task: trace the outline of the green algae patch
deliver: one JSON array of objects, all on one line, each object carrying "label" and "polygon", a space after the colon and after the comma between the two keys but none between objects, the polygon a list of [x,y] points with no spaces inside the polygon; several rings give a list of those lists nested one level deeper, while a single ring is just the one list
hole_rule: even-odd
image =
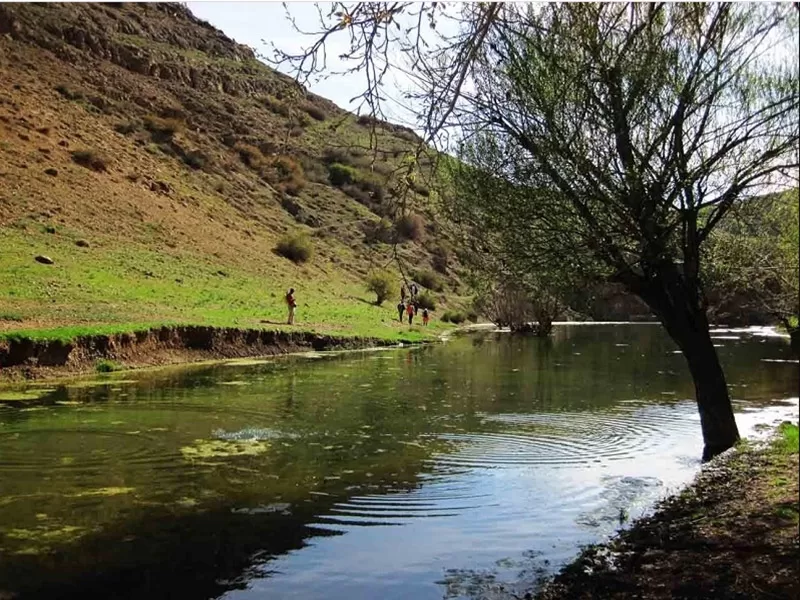
[{"label": "green algae patch", "polygon": [[105,380],[92,380],[72,382],[66,385],[67,389],[79,389],[103,386],[126,384],[134,384],[139,382],[137,380],[129,379],[109,379]]},{"label": "green algae patch", "polygon": [[21,391],[11,390],[0,390],[0,402],[21,402],[34,401],[39,399],[56,390],[52,388],[39,388],[37,389],[25,390]]},{"label": "green algae patch", "polygon": [[267,451],[270,447],[270,443],[262,440],[244,440],[240,441],[218,440],[202,440],[196,440],[193,445],[187,446],[181,448],[181,453],[186,460],[192,461],[213,458],[222,458],[242,456],[254,456],[259,455]]},{"label": "green algae patch", "polygon": [[72,494],[68,497],[74,498],[95,497],[107,497],[128,494],[136,489],[132,487],[104,487]]},{"label": "green algae patch", "polygon": [[238,367],[241,366],[253,366],[274,363],[274,359],[235,359],[237,360],[228,361],[222,364],[225,366]]}]

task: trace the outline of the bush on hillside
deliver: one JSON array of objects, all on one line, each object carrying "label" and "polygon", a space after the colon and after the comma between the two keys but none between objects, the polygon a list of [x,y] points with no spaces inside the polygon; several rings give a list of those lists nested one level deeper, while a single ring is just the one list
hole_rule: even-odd
[{"label": "bush on hillside", "polygon": [[328,166],[330,183],[336,186],[341,186],[354,183],[358,180],[358,171],[352,167],[339,163],[333,163]]},{"label": "bush on hillside", "polygon": [[264,106],[269,110],[274,113],[278,114],[287,118],[290,116],[290,107],[284,102],[272,96],[268,96],[264,98]]},{"label": "bush on hillside", "polygon": [[70,100],[80,100],[84,98],[84,93],[80,90],[68,85],[64,84],[60,84],[55,88],[58,93],[63,97]]},{"label": "bush on hillside", "polygon": [[442,315],[441,320],[444,322],[449,322],[455,324],[459,324],[464,322],[467,318],[464,312],[458,311],[447,311]]},{"label": "bush on hillside", "polygon": [[400,239],[418,241],[422,238],[425,227],[424,219],[419,214],[406,214],[399,218],[396,223],[395,227]]},{"label": "bush on hillside", "polygon": [[264,162],[264,157],[260,150],[254,146],[240,142],[237,142],[233,148],[238,154],[243,163],[249,167],[255,169],[259,168]]},{"label": "bush on hillside", "polygon": [[76,150],[71,153],[72,159],[75,163],[97,172],[101,172],[106,171],[110,160],[105,154],[95,150],[87,149],[85,150]]},{"label": "bush on hillside", "polygon": [[435,301],[433,297],[430,293],[426,292],[422,292],[416,295],[416,299],[418,304],[421,309],[427,309],[433,312],[436,308]]},{"label": "bush on hillside", "polygon": [[447,272],[450,256],[450,248],[445,244],[440,242],[433,245],[430,249],[432,256],[432,265],[435,270],[443,274]]},{"label": "bush on hillside", "polygon": [[279,155],[268,160],[261,170],[261,177],[281,191],[283,191],[293,196],[297,196],[305,186],[306,182],[303,169],[300,163],[292,157],[287,155]]},{"label": "bush on hillside", "polygon": [[209,157],[199,150],[193,150],[182,155],[183,162],[190,167],[197,170],[205,168],[210,162]]},{"label": "bush on hillside", "polygon": [[431,290],[439,292],[443,290],[443,281],[437,274],[429,270],[420,270],[413,273],[413,277],[421,286]]},{"label": "bush on hillside", "polygon": [[311,117],[316,120],[321,122],[326,120],[327,116],[325,111],[319,107],[311,103],[306,103],[302,105],[302,109]]},{"label": "bush on hillside", "polygon": [[154,141],[162,142],[171,141],[174,135],[183,130],[184,123],[178,119],[174,118],[162,118],[157,116],[149,115],[144,118],[144,125],[147,130],[150,131]]},{"label": "bush on hillside", "polygon": [[365,223],[363,226],[365,237],[365,243],[369,244],[382,243],[391,243],[393,239],[393,230],[391,222],[387,218],[383,218],[379,221]]},{"label": "bush on hillside", "polygon": [[376,304],[381,305],[385,299],[389,297],[391,291],[395,284],[395,278],[387,271],[380,271],[369,276],[366,282],[366,290],[376,294]]},{"label": "bush on hillside", "polygon": [[140,130],[143,124],[135,120],[131,120],[129,121],[121,122],[115,125],[114,129],[119,133],[124,135],[128,135],[136,132]]},{"label": "bush on hillside", "polygon": [[478,313],[474,310],[471,309],[466,312],[466,319],[473,323],[477,323],[479,317]]},{"label": "bush on hillside", "polygon": [[294,234],[288,234],[280,239],[275,249],[275,251],[280,255],[298,264],[307,262],[311,257],[313,253],[313,246],[311,240],[304,233],[296,233]]}]

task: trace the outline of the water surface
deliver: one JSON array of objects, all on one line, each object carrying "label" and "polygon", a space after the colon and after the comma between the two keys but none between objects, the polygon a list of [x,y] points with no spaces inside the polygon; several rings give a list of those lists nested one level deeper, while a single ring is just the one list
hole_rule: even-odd
[{"label": "water surface", "polygon": [[[284,358],[144,372],[57,387],[37,402],[0,401],[0,590],[40,598],[223,598],[237,600],[288,598],[507,598],[501,588],[518,592],[573,558],[581,544],[597,541],[650,508],[655,500],[691,479],[698,468],[702,442],[692,386],[683,358],[658,326],[649,325],[557,326],[553,340],[540,340],[488,332],[459,337],[441,345],[407,349]],[[714,333],[743,432],[752,431],[756,424],[796,413],[798,370],[785,341],[762,330],[718,330]]]}]

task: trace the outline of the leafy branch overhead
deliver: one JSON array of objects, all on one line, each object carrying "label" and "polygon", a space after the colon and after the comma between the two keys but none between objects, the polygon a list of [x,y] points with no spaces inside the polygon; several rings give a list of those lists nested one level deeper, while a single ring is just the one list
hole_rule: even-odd
[{"label": "leafy branch overhead", "polygon": [[418,112],[424,142],[458,155],[460,161],[451,177],[458,192],[451,201],[452,216],[466,226],[465,238],[493,256],[488,261],[500,270],[539,280],[564,281],[560,274],[587,271],[620,283],[647,303],[685,355],[695,381],[707,457],[728,448],[738,437],[724,376],[709,335],[703,272],[707,266],[704,245],[730,212],[754,196],[798,186],[798,10],[788,4],[728,3],[688,4],[479,3],[454,5],[438,3],[335,3],[329,15],[319,12],[320,27],[306,51],[293,55],[278,53],[277,59],[304,79],[326,69],[326,44],[335,35],[349,36],[349,50],[343,54],[348,72],[365,73],[366,83],[360,99],[376,115],[387,100],[386,76],[393,68],[414,85],[406,97]]}]

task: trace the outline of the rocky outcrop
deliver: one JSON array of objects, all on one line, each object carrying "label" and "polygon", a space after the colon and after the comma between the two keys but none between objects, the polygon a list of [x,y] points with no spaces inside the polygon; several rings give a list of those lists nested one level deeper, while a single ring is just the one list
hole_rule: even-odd
[{"label": "rocky outcrop", "polygon": [[216,91],[236,96],[275,93],[277,88],[299,88],[292,79],[273,70],[258,61],[252,49],[236,43],[211,25],[194,17],[188,9],[178,4],[117,4],[81,3],[77,4],[0,4],[0,34],[5,34],[16,40],[34,44],[51,51],[59,59],[72,63],[87,63],[91,59],[108,61],[135,73],[162,80],[177,82],[201,91]]}]

